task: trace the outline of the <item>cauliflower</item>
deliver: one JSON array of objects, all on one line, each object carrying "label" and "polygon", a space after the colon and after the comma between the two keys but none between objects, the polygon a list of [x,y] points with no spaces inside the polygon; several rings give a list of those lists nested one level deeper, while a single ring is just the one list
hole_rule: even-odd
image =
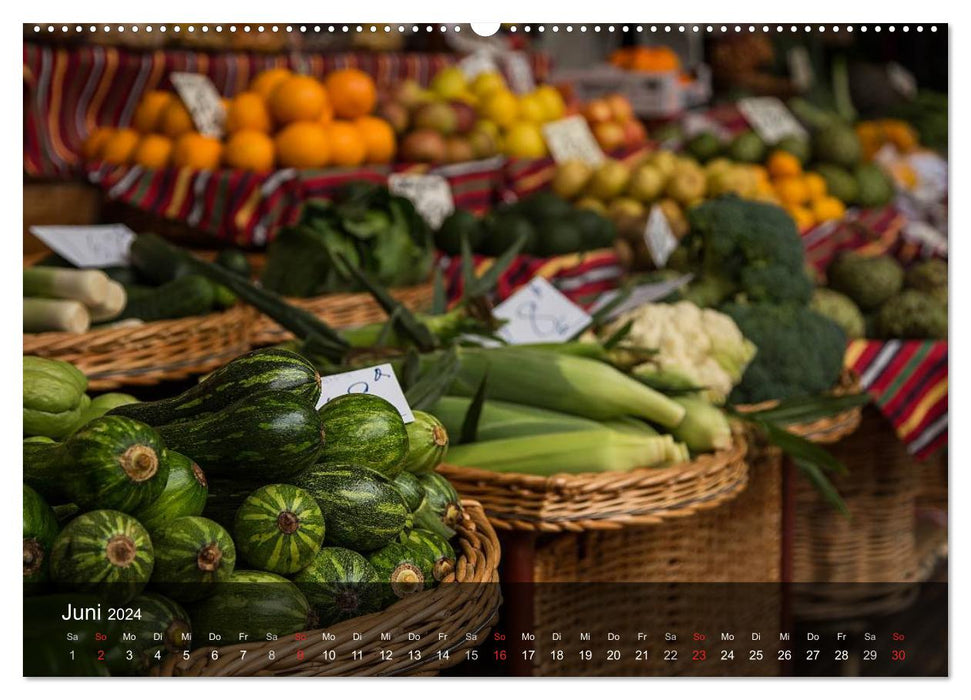
[{"label": "cauliflower", "polygon": [[631,321],[631,329],[624,342],[630,346],[656,350],[649,360],[634,367],[632,373],[648,381],[654,379],[667,383],[706,387],[706,396],[713,402],[722,403],[740,379],[756,351],[755,346],[744,337],[736,324],[729,316],[711,309],[702,309],[687,300],[671,304],[645,304],[620,316],[603,331],[605,338]]}]

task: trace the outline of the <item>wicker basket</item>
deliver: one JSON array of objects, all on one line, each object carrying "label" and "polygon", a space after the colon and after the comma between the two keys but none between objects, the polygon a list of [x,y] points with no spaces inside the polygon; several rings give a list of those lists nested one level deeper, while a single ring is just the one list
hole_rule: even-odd
[{"label": "wicker basket", "polygon": [[[186,658],[175,655],[167,657],[157,672],[161,675],[199,676],[352,676],[429,675],[456,664],[464,659],[463,651],[484,640],[496,620],[501,598],[498,582],[499,542],[480,505],[472,501],[464,501],[465,519],[458,527],[457,560],[455,570],[439,587],[401,600],[386,610],[345,621],[328,628],[286,637],[273,642],[198,648]],[[336,659],[327,662],[321,654],[334,651]],[[474,634],[477,641],[470,641],[466,634]],[[410,632],[419,638],[409,640]],[[240,652],[246,649],[245,661]]]},{"label": "wicker basket", "polygon": [[[287,299],[290,303],[313,313],[333,328],[347,328],[387,320],[387,314],[369,293],[335,293],[307,299]],[[425,310],[431,307],[433,296],[433,284],[428,283],[420,285],[390,290],[391,295],[411,310]],[[275,344],[291,339],[293,335],[282,328],[271,319],[261,315],[256,320],[252,335],[253,346],[262,346]]]},{"label": "wicker basket", "polygon": [[746,459],[747,441],[741,432],[737,432],[732,449],[698,457],[694,461],[661,468],[647,468],[628,471],[581,474],[560,474],[546,477],[512,473],[502,473],[444,464],[439,467],[439,472],[449,479],[461,493],[482,503],[491,522],[499,530],[521,530],[541,532],[577,532],[653,524],[707,510],[735,497],[745,488],[748,476]]},{"label": "wicker basket", "polygon": [[103,391],[128,386],[156,384],[163,381],[180,380],[215,369],[250,349],[250,332],[254,315],[248,307],[238,305],[226,311],[200,316],[91,330],[83,333],[52,332],[23,335],[23,353],[67,361],[72,363],[88,376],[90,389]]}]

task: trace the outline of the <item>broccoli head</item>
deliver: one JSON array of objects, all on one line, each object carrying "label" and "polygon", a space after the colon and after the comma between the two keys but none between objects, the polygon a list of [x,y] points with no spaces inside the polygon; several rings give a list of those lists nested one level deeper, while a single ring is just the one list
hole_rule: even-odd
[{"label": "broccoli head", "polygon": [[864,311],[874,310],[902,289],[904,278],[904,272],[901,266],[894,258],[885,255],[875,256],[864,256],[854,252],[844,252],[835,258],[827,270],[828,283],[830,287],[848,296]]},{"label": "broccoli head", "polygon": [[812,294],[812,283],[806,274],[803,245],[794,222],[784,210],[771,204],[743,200],[731,194],[694,206],[688,213],[690,231],[682,240],[678,255],[674,257],[682,271],[695,273],[696,278],[685,294],[686,298],[706,306],[715,306],[727,300],[805,304]]},{"label": "broccoli head", "polygon": [[832,388],[837,382],[841,373],[846,346],[846,335],[836,323],[804,306],[793,304],[750,304],[728,303],[720,309],[733,318],[744,335],[757,346],[757,354],[730,396],[730,402],[738,404],[747,404],[779,399],[818,395]]},{"label": "broccoli head", "polygon": [[875,320],[876,333],[882,338],[901,339],[947,339],[948,323],[947,307],[929,294],[913,289],[903,291],[889,300],[880,308]]}]

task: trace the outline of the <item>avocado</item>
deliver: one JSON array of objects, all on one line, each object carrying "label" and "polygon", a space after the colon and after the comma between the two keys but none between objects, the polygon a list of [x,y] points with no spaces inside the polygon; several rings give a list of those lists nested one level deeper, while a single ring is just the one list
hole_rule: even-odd
[{"label": "avocado", "polygon": [[491,214],[484,222],[484,238],[482,246],[482,252],[493,257],[499,256],[515,243],[522,236],[526,236],[526,243],[519,254],[531,254],[536,251],[537,243],[537,233],[535,228],[525,217],[514,211],[507,211]]},{"label": "avocado", "polygon": [[572,212],[572,207],[568,201],[552,192],[543,190],[527,196],[515,205],[516,210],[535,224],[545,221],[567,216]]},{"label": "avocado", "polygon": [[735,137],[730,144],[728,150],[728,157],[735,161],[745,163],[759,163],[763,161],[765,157],[766,147],[762,139],[753,131],[746,131]]},{"label": "avocado", "polygon": [[722,150],[722,145],[718,138],[712,133],[708,132],[702,132],[692,137],[685,145],[685,150],[696,159],[702,162],[707,162],[720,154]]},{"label": "avocado", "polygon": [[467,238],[472,252],[479,252],[482,245],[484,234],[482,223],[476,216],[467,210],[457,209],[448,216],[434,235],[434,246],[446,254],[453,256],[461,254],[461,242],[463,235]]},{"label": "avocado", "polygon": [[890,179],[878,165],[870,163],[861,165],[853,172],[858,186],[858,203],[864,207],[879,207],[890,203],[894,195],[894,188]]},{"label": "avocado", "polygon": [[813,138],[813,155],[815,160],[822,163],[831,163],[847,168],[852,168],[858,164],[862,156],[862,148],[858,137],[852,127],[841,124],[833,124],[817,132]]},{"label": "avocado", "polygon": [[581,232],[581,250],[589,250],[612,247],[617,234],[615,226],[609,219],[591,210],[576,210],[571,217],[572,222]]},{"label": "avocado", "polygon": [[554,256],[578,252],[582,248],[583,236],[581,229],[572,218],[548,219],[538,228],[539,244],[539,253],[544,256]]},{"label": "avocado", "polygon": [[844,203],[851,204],[856,202],[859,194],[859,187],[856,179],[846,170],[836,165],[823,163],[817,166],[815,171],[826,180],[827,192]]}]

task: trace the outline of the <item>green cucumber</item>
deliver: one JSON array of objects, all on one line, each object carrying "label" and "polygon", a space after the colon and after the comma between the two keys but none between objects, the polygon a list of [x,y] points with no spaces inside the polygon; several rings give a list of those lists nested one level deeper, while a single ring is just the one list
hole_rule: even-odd
[{"label": "green cucumber", "polygon": [[127,299],[123,310],[114,320],[135,318],[147,322],[204,315],[212,312],[215,301],[215,293],[212,283],[202,275],[188,274],[163,284],[156,288],[145,289],[135,286],[126,287]]},{"label": "green cucumber", "polygon": [[404,469],[409,472],[416,473],[430,472],[444,460],[449,444],[448,432],[442,423],[434,416],[424,411],[413,410],[415,420],[406,426],[409,440],[409,447],[407,456],[404,463]]},{"label": "green cucumber", "polygon": [[418,475],[426,496],[424,504],[414,516],[414,525],[418,528],[429,530],[443,536],[447,539],[454,535],[455,528],[462,519],[463,511],[459,495],[447,479],[435,472],[429,472]]},{"label": "green cucumber", "polygon": [[307,566],[321,547],[325,533],[325,522],[320,507],[311,495],[303,489],[287,484],[272,484],[257,489],[246,498],[236,514],[234,533],[239,552],[246,561],[259,569],[281,574],[291,574]]},{"label": "green cucumber", "polygon": [[388,479],[374,471],[358,467],[332,467],[325,465],[317,465],[297,478],[296,484],[307,490],[317,501],[324,515],[326,526],[325,545],[341,547],[363,552],[378,549],[396,538],[404,528],[410,515],[406,503]]},{"label": "green cucumber", "polygon": [[245,253],[241,250],[237,248],[227,248],[219,251],[215,259],[215,264],[225,269],[233,272],[245,278],[249,278],[252,272],[250,263]]},{"label": "green cucumber", "polygon": [[376,395],[360,393],[352,393],[339,396],[331,400],[318,410],[327,439],[319,461],[329,464],[352,464],[369,468],[391,478],[400,472],[408,450],[408,433],[400,413],[391,403]]},{"label": "green cucumber", "polygon": [[107,416],[93,420],[61,444],[23,443],[24,481],[48,498],[57,497],[78,504],[82,509],[105,508],[131,513],[154,501],[163,492],[168,476],[168,465],[162,458],[163,442],[155,429],[133,420],[119,416]]},{"label": "green cucumber", "polygon": [[96,510],[78,516],[64,527],[55,539],[51,549],[50,570],[52,580],[63,588],[102,593],[111,592],[113,600],[129,600],[140,592],[151,578],[154,564],[153,544],[147,532],[133,517],[115,510]]},{"label": "green cucumber", "polygon": [[193,635],[197,643],[216,646],[246,642],[263,642],[307,629],[313,619],[307,598],[294,583],[278,575],[261,571],[240,570],[234,572],[217,590],[215,594],[203,601],[190,606],[188,610],[193,626]]},{"label": "green cucumber", "polygon": [[409,472],[403,471],[396,476],[392,481],[392,485],[405,501],[409,511],[414,512],[418,510],[425,498],[425,492],[420,482],[416,476]]},{"label": "green cucumber", "polygon": [[138,614],[127,617],[124,622],[125,636],[104,655],[112,675],[130,676],[145,675],[169,654],[180,654],[191,647],[191,624],[186,611],[177,603],[159,594],[150,593],[137,596],[126,606]]},{"label": "green cucumber", "polygon": [[320,395],[320,376],[312,364],[302,356],[287,350],[270,348],[250,352],[240,356],[209,375],[201,382],[177,396],[157,401],[134,404],[113,409],[111,414],[126,416],[154,426],[194,419],[220,411],[255,393],[268,390],[286,390],[315,407]]},{"label": "green cucumber", "polygon": [[384,597],[378,574],[366,559],[359,553],[340,547],[324,547],[316,555],[311,563],[294,577],[294,581],[314,608],[319,624],[323,626],[378,610]]},{"label": "green cucumber", "polygon": [[399,542],[393,542],[367,555],[368,561],[377,573],[382,584],[390,584],[386,590],[385,600],[389,602],[414,594],[433,584],[432,571],[433,563],[423,550],[413,549]]},{"label": "green cucumber", "polygon": [[150,533],[180,516],[198,516],[202,514],[206,504],[208,492],[208,483],[202,469],[190,459],[171,449],[165,449],[162,459],[168,464],[169,470],[167,482],[160,496],[153,502],[136,510],[132,513]]},{"label": "green cucumber", "polygon": [[129,249],[129,260],[131,268],[137,272],[139,277],[158,285],[162,285],[191,273],[191,267],[179,253],[178,249],[171,246],[159,246],[155,245],[156,234],[142,234],[135,237]]},{"label": "green cucumber", "polygon": [[209,474],[263,482],[281,479],[298,474],[314,463],[323,445],[323,432],[320,419],[312,404],[288,391],[272,390],[252,394],[216,413],[185,421],[161,426],[157,429],[167,445],[193,459]]},{"label": "green cucumber", "polygon": [[412,549],[422,551],[432,560],[432,577],[434,581],[439,582],[446,576],[454,571],[456,556],[453,548],[446,538],[434,532],[418,529],[414,529],[401,534],[400,541]]},{"label": "green cucumber", "polygon": [[24,483],[23,488],[23,580],[26,591],[34,593],[49,579],[50,550],[59,530],[59,526],[53,510],[35,490]]},{"label": "green cucumber", "polygon": [[211,520],[195,516],[182,516],[154,531],[155,566],[151,579],[153,586],[165,594],[179,601],[191,601],[198,600],[213,594],[218,584],[228,579],[234,571],[236,556],[235,546],[229,534],[223,527]]}]

